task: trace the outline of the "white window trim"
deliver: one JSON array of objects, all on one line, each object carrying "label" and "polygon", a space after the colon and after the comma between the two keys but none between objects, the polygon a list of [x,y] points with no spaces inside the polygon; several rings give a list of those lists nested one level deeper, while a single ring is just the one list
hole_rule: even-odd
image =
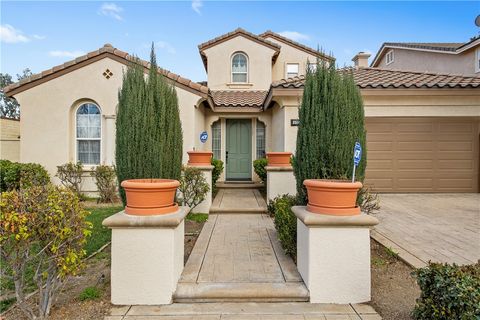
[{"label": "white window trim", "polygon": [[295,76],[299,76],[300,74],[300,63],[292,62],[289,62],[285,63],[285,79],[289,78],[288,73],[288,66],[291,65],[297,65],[298,69],[297,67],[297,75]]},{"label": "white window trim", "polygon": [[[390,50],[386,53],[385,57],[385,61],[386,65],[389,65],[393,63],[394,61],[394,50]],[[391,59],[392,60],[388,61],[388,56],[391,55]]]},{"label": "white window trim", "polygon": [[[248,84],[249,82],[249,58],[247,54],[241,51],[235,51],[231,56],[230,63],[231,73],[230,71],[231,79],[231,84]],[[239,54],[243,55],[246,59],[246,72],[234,72],[233,69],[233,61],[234,57],[238,54]],[[234,73],[237,74],[246,74],[246,81],[244,82],[234,82],[233,78]]]},{"label": "white window trim", "polygon": [[[77,140],[100,140],[100,147],[99,164],[86,164],[82,163],[83,167],[87,170],[93,170],[98,166],[102,164],[103,148],[103,115],[102,110],[98,104],[92,101],[84,101],[81,103],[79,103],[75,109],[74,130],[75,130],[74,134],[75,138],[75,148],[74,163],[78,163],[78,145]],[[77,113],[79,108],[85,104],[93,104],[99,109],[100,113],[100,138],[77,138]]]},{"label": "white window trim", "polygon": [[475,73],[479,73],[480,71],[480,48],[477,48],[475,52]]}]

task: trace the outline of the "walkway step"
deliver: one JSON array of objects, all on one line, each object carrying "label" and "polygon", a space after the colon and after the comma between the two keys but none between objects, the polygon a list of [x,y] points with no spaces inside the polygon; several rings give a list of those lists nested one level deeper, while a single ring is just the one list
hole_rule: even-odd
[{"label": "walkway step", "polygon": [[233,214],[253,213],[256,214],[267,213],[267,205],[265,200],[259,191],[256,188],[240,189],[220,189],[217,194],[213,202],[209,212],[212,214],[222,214],[226,213]]},{"label": "walkway step", "polygon": [[219,189],[258,189],[263,188],[264,185],[262,183],[250,182],[218,182],[215,186]]},{"label": "walkway step", "polygon": [[309,294],[308,290],[302,282],[272,283],[233,283],[179,283],[173,298],[174,302],[239,302],[243,301],[256,302],[280,302],[284,301],[295,302],[302,302],[309,301]]}]

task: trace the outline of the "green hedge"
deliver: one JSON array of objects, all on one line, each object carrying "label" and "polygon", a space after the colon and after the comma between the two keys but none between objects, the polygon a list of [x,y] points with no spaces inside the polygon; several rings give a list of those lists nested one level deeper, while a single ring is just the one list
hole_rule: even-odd
[{"label": "green hedge", "polygon": [[439,320],[456,319],[461,320],[480,319],[480,261],[473,265],[461,266],[445,264],[431,263],[426,267],[416,270],[413,274],[416,278],[421,290],[421,295],[417,300],[415,308],[413,312],[413,317],[418,320]]},{"label": "green hedge", "polygon": [[0,192],[3,192],[13,190],[18,190],[20,187],[24,188],[34,186],[39,186],[47,184],[50,182],[50,177],[46,169],[39,164],[33,163],[24,163],[12,162],[8,160],[0,160]]},{"label": "green hedge", "polygon": [[215,187],[215,185],[220,176],[223,171],[224,167],[223,161],[222,161],[218,159],[212,158],[211,163],[214,167],[212,171],[212,185],[214,189]]},{"label": "green hedge", "polygon": [[265,167],[267,166],[268,162],[266,158],[259,158],[261,159],[254,160],[253,163],[254,170],[256,174],[257,174],[264,184],[266,184],[267,177],[267,173]]},{"label": "green hedge", "polygon": [[290,255],[295,261],[296,257],[296,242],[297,220],[291,209],[292,206],[296,205],[297,200],[296,197],[289,195],[282,195],[275,198],[269,202],[268,209],[269,213],[274,217],[274,222],[278,235],[278,237],[286,254]]}]

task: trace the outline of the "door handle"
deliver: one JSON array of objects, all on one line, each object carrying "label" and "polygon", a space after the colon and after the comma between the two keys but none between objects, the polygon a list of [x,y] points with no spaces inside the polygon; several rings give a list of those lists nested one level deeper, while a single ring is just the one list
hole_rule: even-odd
[{"label": "door handle", "polygon": [[228,162],[228,151],[226,151],[226,162]]}]

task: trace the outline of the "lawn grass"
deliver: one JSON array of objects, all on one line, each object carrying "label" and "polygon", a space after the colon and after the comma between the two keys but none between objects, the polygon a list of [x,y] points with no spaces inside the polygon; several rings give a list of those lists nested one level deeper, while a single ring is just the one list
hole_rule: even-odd
[{"label": "lawn grass", "polygon": [[208,214],[204,213],[189,213],[186,218],[188,220],[197,222],[202,223],[207,221],[208,219]]},{"label": "lawn grass", "polygon": [[93,224],[92,234],[87,240],[85,247],[86,252],[87,256],[93,253],[99,249],[104,245],[111,240],[111,230],[103,226],[102,225],[103,220],[108,217],[124,209],[122,208],[124,207],[116,205],[116,206],[103,207],[91,208],[86,209],[92,213],[86,219]]}]

